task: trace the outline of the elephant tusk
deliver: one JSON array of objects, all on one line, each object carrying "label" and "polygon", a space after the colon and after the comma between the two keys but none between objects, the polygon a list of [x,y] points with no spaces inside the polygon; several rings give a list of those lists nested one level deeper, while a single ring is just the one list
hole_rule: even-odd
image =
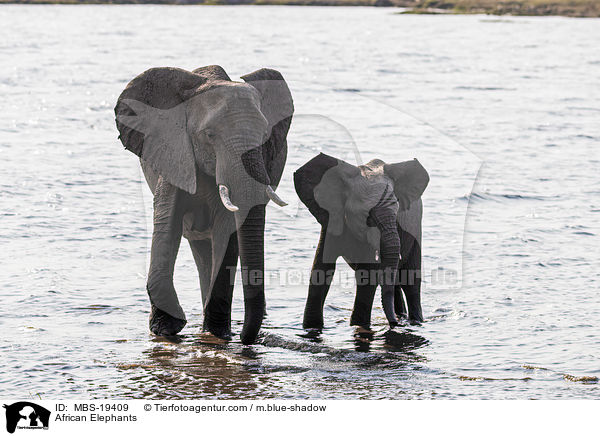
[{"label": "elephant tusk", "polygon": [[229,190],[227,186],[223,185],[219,185],[218,187],[221,200],[226,209],[232,212],[235,212],[239,210],[239,208],[233,204],[230,198],[229,194]]},{"label": "elephant tusk", "polygon": [[270,185],[268,185],[266,189],[266,192],[269,198],[276,204],[281,207],[287,206],[288,203],[285,202],[278,196]]}]

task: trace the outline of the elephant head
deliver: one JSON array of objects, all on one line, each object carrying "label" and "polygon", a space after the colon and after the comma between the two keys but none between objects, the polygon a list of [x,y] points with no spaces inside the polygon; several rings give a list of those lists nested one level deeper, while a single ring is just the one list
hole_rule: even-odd
[{"label": "elephant head", "polygon": [[279,180],[271,180],[264,156],[266,143],[279,141],[287,135],[293,111],[291,95],[285,82],[278,71],[262,69],[242,77],[246,83],[233,82],[220,66],[209,66],[190,72],[176,68],[152,68],[133,79],[119,97],[115,110],[120,137],[124,146],[145,161],[169,183],[191,194],[197,193],[197,170],[215,178],[223,204],[229,210],[235,212],[243,210],[247,213],[254,205],[268,202],[268,198],[280,205],[285,205],[272,188]]},{"label": "elephant head", "polygon": [[[241,77],[245,82],[233,82],[220,66],[208,66],[190,72],[176,68],[153,68],[134,78],[120,95],[115,110],[117,125],[123,145],[138,156],[168,183],[192,195],[203,197],[218,195],[223,207],[233,214],[236,228],[230,229],[231,233],[238,231],[239,252],[242,266],[250,271],[258,270],[264,274],[263,246],[264,242],[264,205],[270,200],[281,206],[286,205],[274,192],[282,173],[287,151],[286,136],[290,126],[293,109],[291,94],[281,74],[274,70],[262,69]],[[264,311],[264,285],[245,286],[246,313],[243,336],[243,341],[252,342],[258,332]],[[220,241],[213,240],[213,265],[211,289],[227,247],[228,235],[219,235]],[[207,191],[206,180],[213,180],[213,186]]]},{"label": "elephant head", "polygon": [[324,263],[334,263],[338,256],[343,256],[350,264],[379,263],[381,273],[379,278],[382,289],[382,303],[387,318],[392,325],[396,323],[394,312],[394,286],[401,250],[401,238],[398,231],[400,215],[410,209],[411,205],[419,200],[429,181],[428,173],[416,159],[399,163],[389,164],[377,159],[358,167],[321,153],[295,172],[294,179],[296,190],[300,198],[325,231],[325,243],[323,249]]}]

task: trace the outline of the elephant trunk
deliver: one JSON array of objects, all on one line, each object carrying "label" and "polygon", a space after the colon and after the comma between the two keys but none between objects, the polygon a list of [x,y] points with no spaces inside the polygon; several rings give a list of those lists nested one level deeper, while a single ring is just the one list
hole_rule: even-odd
[{"label": "elephant trunk", "polygon": [[262,150],[262,147],[257,147],[246,152],[242,156],[242,162],[246,171],[250,177],[262,184],[266,185],[265,191],[267,195],[273,202],[281,207],[285,206],[288,204],[278,196],[271,185],[271,181],[265,166],[264,158]]},{"label": "elephant trunk", "polygon": [[[265,203],[271,200],[276,204],[282,207],[288,205],[274,191],[265,161],[268,157],[264,146],[254,144],[261,144],[261,140],[250,127],[231,136],[217,153],[216,160],[216,179],[221,200],[226,209],[235,213],[240,209],[247,209],[246,205]],[[245,124],[243,120],[233,124],[241,125]]]},{"label": "elephant trunk", "polygon": [[400,253],[400,240],[397,227],[396,216],[391,209],[384,207],[375,207],[370,211],[370,216],[380,232],[380,272],[379,283],[381,287],[382,303],[385,314],[391,328],[395,327],[398,323],[395,313],[394,304],[395,285]]},{"label": "elephant trunk", "polygon": [[247,173],[250,176],[255,180],[262,184],[269,186],[271,182],[265,166],[262,150],[262,147],[256,147],[247,151],[241,156],[242,162]]},{"label": "elephant trunk", "polygon": [[[265,313],[264,276],[264,238],[265,216],[265,204],[259,204],[252,207],[248,213],[243,223],[237,222],[239,253],[241,263],[245,310],[244,323],[241,335],[241,342],[246,345],[251,344],[256,341]],[[241,220],[241,216],[236,213],[236,221]]]}]

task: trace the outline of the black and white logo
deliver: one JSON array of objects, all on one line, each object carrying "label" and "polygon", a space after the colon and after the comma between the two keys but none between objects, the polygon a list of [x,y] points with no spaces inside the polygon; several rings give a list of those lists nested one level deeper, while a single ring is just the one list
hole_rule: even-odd
[{"label": "black and white logo", "polygon": [[6,428],[9,433],[14,433],[16,429],[48,429],[51,412],[45,408],[34,403],[28,402],[17,402],[10,405],[4,405],[6,416]]}]

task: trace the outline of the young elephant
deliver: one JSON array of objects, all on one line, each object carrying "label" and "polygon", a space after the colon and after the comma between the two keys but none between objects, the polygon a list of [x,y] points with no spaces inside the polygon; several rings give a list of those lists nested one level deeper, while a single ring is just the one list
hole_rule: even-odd
[{"label": "young elephant", "polygon": [[287,155],[287,136],[293,113],[292,96],[281,74],[274,70],[262,69],[241,77],[245,82],[232,81],[220,66],[207,66],[191,72],[176,68],[153,68],[134,78],[120,95],[115,110],[120,138],[124,146],[141,158],[141,165],[149,186],[154,195],[154,225],[147,288],[151,304],[150,330],[157,335],[172,335],[178,333],[186,323],[185,314],[179,303],[173,284],[174,265],[182,235],[188,239],[198,269],[204,306],[204,329],[218,337],[230,339],[231,312],[234,276],[239,256],[243,274],[245,313],[241,341],[247,345],[257,338],[265,310],[264,279],[264,244],[265,206],[269,199],[281,206],[286,204],[273,192],[281,178]]},{"label": "young elephant", "polygon": [[[334,274],[337,257],[342,256],[355,272],[357,283],[357,292],[350,324],[368,329],[370,325],[372,304],[377,286],[381,284],[382,304],[387,320],[392,328],[398,324],[398,317],[408,317],[412,323],[421,323],[423,319],[420,301],[422,195],[429,181],[428,173],[417,160],[393,164],[387,164],[377,159],[358,167],[321,153],[294,173],[295,187],[299,197],[322,227],[321,233],[313,264],[307,301],[304,314],[303,327],[319,329],[323,328],[323,306]],[[405,296],[408,308],[404,305],[402,290]]]}]

